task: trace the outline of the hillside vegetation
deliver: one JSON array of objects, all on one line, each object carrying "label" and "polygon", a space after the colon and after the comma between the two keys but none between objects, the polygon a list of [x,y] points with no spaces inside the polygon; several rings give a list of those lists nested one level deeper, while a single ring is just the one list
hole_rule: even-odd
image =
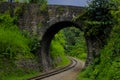
[{"label": "hillside vegetation", "polygon": [[[92,40],[100,42],[99,44],[100,52],[100,53],[93,52],[91,55],[94,57],[93,62],[80,73],[77,79],[78,80],[120,80],[120,14],[120,7],[119,5],[120,1],[118,0],[89,0],[89,5],[86,9],[85,13],[84,13],[78,17],[83,23],[84,31],[82,32],[79,30],[73,27],[64,29],[57,33],[52,40],[50,48],[50,53],[52,61],[52,64],[53,68],[64,66],[70,63],[70,61],[67,56],[70,56],[78,58],[83,60],[84,62],[86,59],[86,55],[87,57],[86,51],[87,51],[84,37],[90,38]],[[0,14],[0,80],[23,80],[29,78],[33,76],[39,75],[42,70],[39,59],[36,54],[40,47],[40,41],[37,35],[33,35],[28,32],[24,30],[23,31],[18,28],[17,23],[17,16],[11,17],[9,11],[4,14]],[[30,3],[36,3],[40,1],[41,3],[45,3],[42,8],[41,10],[47,9],[46,8],[46,0],[39,0],[33,1],[35,0],[30,0]]]},{"label": "hillside vegetation", "polygon": [[[25,30],[21,31],[17,25],[18,24],[17,22],[18,16],[11,17],[10,13],[6,11],[5,14],[0,13],[0,80],[23,80],[29,78],[33,76],[39,75],[42,70],[43,70],[39,62],[40,62],[37,54],[36,54],[39,49],[40,45],[40,41],[37,35],[33,35],[29,32]],[[50,53],[52,61],[52,64],[53,68],[65,66],[69,64],[70,62],[70,61],[67,56],[71,56],[76,57],[85,61],[86,57],[86,54],[85,41],[83,37],[83,35],[84,33],[77,29],[73,27],[71,28],[67,28],[63,30],[56,34],[51,43],[50,49]],[[36,3],[35,1],[34,3]],[[72,39],[74,40],[71,40]]]},{"label": "hillside vegetation", "polygon": [[[39,47],[40,47],[40,41],[37,35],[33,35],[29,32],[25,30],[23,30],[23,31],[19,29],[18,24],[19,15],[13,15],[15,16],[11,15],[14,14],[14,10],[13,13],[11,8],[10,8],[3,14],[4,13],[0,13],[0,80],[24,80],[33,76],[35,76],[40,75],[40,74],[42,71],[42,69],[39,62],[38,56],[36,55]],[[33,1],[35,0],[30,0],[30,3],[41,3],[43,7],[41,8],[46,10],[47,2],[46,0],[39,0]],[[1,2],[5,2],[8,0],[1,0],[0,3],[1,4],[3,3]],[[17,0],[15,0],[15,2],[20,2]],[[26,0],[24,1],[26,4]],[[12,1],[14,0],[10,0]]]},{"label": "hillside vegetation", "polygon": [[63,31],[59,31],[61,32],[57,33],[51,43],[50,52],[52,59],[53,68],[54,67],[60,67],[65,66],[69,64],[70,64],[70,60],[68,58],[65,54],[65,48],[64,50],[65,42],[65,37],[63,33]]},{"label": "hillside vegetation", "polygon": [[[80,74],[77,79],[78,80],[120,80],[120,14],[119,16],[120,12],[120,9],[118,5],[116,5],[120,2],[120,1],[116,0],[113,1],[115,2],[112,2],[112,4],[115,3],[113,4],[117,6],[111,8],[113,8],[113,9],[109,11],[113,17],[111,18],[114,23],[113,27],[110,33],[109,38],[106,39],[106,43],[104,47],[102,49],[100,53],[100,57],[98,57],[95,59],[93,64],[89,66],[84,70]],[[92,1],[96,1],[98,0],[94,0]],[[106,3],[103,5],[107,4],[109,3]],[[115,4],[116,2],[117,4]],[[102,29],[104,29],[103,27]],[[115,9],[116,8],[118,9]]]},{"label": "hillside vegetation", "polygon": [[62,66],[66,65],[70,63],[70,61],[69,61],[67,56],[75,57],[80,59],[84,61],[86,60],[86,54],[87,56],[86,52],[85,41],[83,34],[83,32],[78,29],[74,27],[69,27],[71,28],[66,28],[57,33],[53,39],[51,43],[51,48],[50,50],[51,56],[53,60],[53,65],[56,66]]},{"label": "hillside vegetation", "polygon": [[0,14],[0,80],[20,80],[28,78],[33,75],[38,74],[40,70],[40,68],[38,64],[37,57],[33,54],[30,52],[34,51],[32,46],[35,46],[34,42],[35,40],[33,37],[31,40],[30,36],[25,36],[25,34],[21,31],[19,29],[15,24],[16,22],[16,18],[11,18],[9,14]]},{"label": "hillside vegetation", "polygon": [[86,47],[86,45],[84,36],[84,32],[80,31],[81,30],[74,27],[69,27],[71,28],[67,28],[63,29],[65,37],[66,44],[65,47],[65,53],[70,56],[78,58],[81,60],[85,61],[87,56]]}]

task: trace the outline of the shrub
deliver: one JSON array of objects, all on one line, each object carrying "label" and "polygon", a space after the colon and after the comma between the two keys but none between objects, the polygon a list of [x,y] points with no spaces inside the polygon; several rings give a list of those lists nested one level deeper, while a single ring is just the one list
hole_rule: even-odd
[{"label": "shrub", "polygon": [[21,80],[31,77],[28,75],[34,76],[32,75],[36,75],[40,72],[37,71],[40,71],[39,64],[38,65],[37,60],[35,56],[36,55],[34,55],[30,52],[36,51],[33,48],[35,47],[36,48],[34,44],[34,43],[38,42],[34,39],[36,38],[32,38],[32,39],[27,36],[29,35],[26,35],[21,31],[19,29],[15,24],[16,18],[11,18],[10,15],[6,14],[0,14],[0,80]]},{"label": "shrub", "polygon": [[28,39],[25,38],[18,30],[14,29],[14,30],[2,28],[0,28],[0,53],[7,56],[11,57],[11,58],[17,54],[25,53],[29,53],[30,50],[28,46],[28,41],[29,43]]},{"label": "shrub", "polygon": [[30,53],[30,50],[28,45],[29,41],[28,39],[24,37],[24,34],[23,36],[21,32],[14,23],[14,21],[15,19],[10,17],[9,15],[4,15],[0,14],[0,54],[5,56],[11,58],[15,57],[17,54],[22,54],[20,53],[24,54],[26,53]]},{"label": "shrub", "polygon": [[69,64],[70,61],[68,59],[65,54],[65,48],[64,50],[65,42],[64,35],[62,31],[57,34],[55,36],[51,43],[50,51],[52,52],[50,52],[53,62],[53,67],[65,66],[65,65]]}]

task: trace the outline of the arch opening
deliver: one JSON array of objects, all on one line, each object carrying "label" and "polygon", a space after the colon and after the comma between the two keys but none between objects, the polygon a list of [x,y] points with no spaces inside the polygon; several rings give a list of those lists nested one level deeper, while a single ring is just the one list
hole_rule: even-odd
[{"label": "arch opening", "polygon": [[46,31],[42,38],[41,45],[41,51],[42,65],[45,67],[43,67],[45,71],[46,71],[50,70],[52,65],[51,64],[50,48],[50,45],[52,40],[55,35],[56,34],[61,30],[64,28],[70,27],[74,27],[73,26],[81,30],[82,31],[81,27],[75,23],[68,21],[62,21],[64,22],[59,22],[54,24],[46,30]]}]

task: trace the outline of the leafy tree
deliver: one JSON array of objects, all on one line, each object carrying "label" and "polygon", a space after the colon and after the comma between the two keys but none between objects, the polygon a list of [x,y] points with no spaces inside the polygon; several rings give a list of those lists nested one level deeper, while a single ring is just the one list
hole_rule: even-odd
[{"label": "leafy tree", "polygon": [[100,37],[102,38],[100,39],[103,43],[104,42],[104,38],[107,37],[110,32],[111,28],[113,23],[112,24],[113,20],[112,22],[113,18],[111,17],[113,17],[110,12],[112,7],[113,7],[110,0],[89,0],[89,8],[88,6],[87,10],[85,17],[86,16],[85,24],[86,28],[85,26],[85,32],[87,36]]},{"label": "leafy tree", "polygon": [[64,66],[68,64],[69,64],[70,61],[69,60],[65,55],[65,48],[64,50],[65,42],[65,37],[63,31],[63,30],[59,32],[58,32],[53,39],[51,43],[50,50],[50,54],[52,58],[52,61],[53,67]]},{"label": "leafy tree", "polygon": [[85,36],[87,42],[88,50],[88,54],[90,54],[90,55],[87,60],[88,60],[87,62],[88,64],[86,66],[93,63],[93,62],[95,58],[100,56],[100,51],[104,46],[106,43],[107,38],[108,38],[111,31],[113,24],[114,26],[113,15],[111,14],[111,10],[115,8],[114,3],[113,5],[112,0],[89,0],[88,6],[85,13],[78,18],[81,19],[83,23]]},{"label": "leafy tree", "polygon": [[110,34],[109,38],[107,38],[107,42],[103,49],[102,48],[100,58],[96,58],[95,61],[95,63],[99,61],[97,60],[100,60],[99,64],[92,65],[90,66],[83,72],[82,73],[81,77],[80,77],[76,80],[87,80],[85,79],[90,80],[119,80],[120,78],[120,72],[119,68],[120,64],[120,49],[119,51],[120,47],[120,33],[119,35],[120,29],[120,14],[119,16],[120,12],[120,8],[119,4],[120,2],[119,0],[115,0],[111,3],[115,5],[116,6],[111,8],[118,8],[114,10],[112,10],[110,11],[112,16],[113,16],[112,20],[113,20],[117,23],[115,24],[114,24]]},{"label": "leafy tree", "polygon": [[84,35],[83,32],[78,29],[74,28],[75,27],[71,27],[69,28],[65,28],[64,30],[64,34],[66,38],[65,37],[66,43],[65,50],[67,55],[79,58],[79,59],[84,60],[86,59],[86,53],[85,40],[83,36]]}]

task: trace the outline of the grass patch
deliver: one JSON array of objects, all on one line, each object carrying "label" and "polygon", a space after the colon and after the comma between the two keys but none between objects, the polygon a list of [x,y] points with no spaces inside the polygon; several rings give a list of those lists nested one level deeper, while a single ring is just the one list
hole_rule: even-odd
[{"label": "grass patch", "polygon": [[[19,57],[19,59],[14,60],[5,58],[3,57],[0,58],[0,80],[26,80],[26,79],[31,77],[38,76],[40,74],[40,70],[38,66],[37,65],[38,64],[35,64],[37,61],[34,56],[34,58],[29,57],[31,58],[26,57],[28,58],[21,56],[23,57]],[[30,67],[32,66],[36,66],[38,67]]]},{"label": "grass patch", "polygon": [[87,69],[81,71],[78,76],[76,80],[94,80],[89,77],[90,74],[91,76],[91,74],[93,70],[92,71],[91,66],[90,66],[88,67],[87,68]]},{"label": "grass patch", "polygon": [[34,73],[27,74],[20,76],[9,76],[2,79],[4,80],[24,80],[37,76],[41,75],[40,74],[40,72],[32,72]]}]

